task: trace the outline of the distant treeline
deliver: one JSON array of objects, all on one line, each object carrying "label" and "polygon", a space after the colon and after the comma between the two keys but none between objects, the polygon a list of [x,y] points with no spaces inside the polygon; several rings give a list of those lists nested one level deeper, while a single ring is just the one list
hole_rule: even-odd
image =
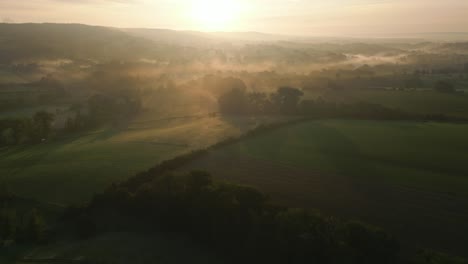
[{"label": "distant treeline", "polygon": [[[346,103],[328,102],[320,98],[314,100],[310,99],[300,100],[304,94],[300,89],[289,87],[279,87],[275,93],[248,92],[244,86],[240,85],[233,88],[220,96],[218,101],[220,112],[225,114],[242,115],[255,115],[270,114],[293,115],[299,115],[312,118],[338,118],[361,119],[384,120],[408,120],[454,122],[467,122],[467,119],[448,116],[443,114],[421,114],[411,113],[387,107],[377,104],[364,102]],[[439,85],[441,90],[448,91],[454,87],[449,84],[442,82]]]},{"label": "distant treeline", "polygon": [[89,130],[110,122],[118,122],[125,120],[139,113],[142,109],[141,94],[139,90],[133,89],[121,88],[108,93],[98,93],[91,96],[87,99],[84,105],[77,104],[72,106],[69,110],[70,114],[67,118],[62,130],[58,129],[53,130],[54,114],[44,111],[38,111],[32,117],[10,118],[0,119],[0,146],[7,146],[25,144],[35,144],[50,139],[52,135],[57,136]]},{"label": "distant treeline", "polygon": [[51,75],[47,75],[36,81],[25,83],[4,83],[0,82],[0,110],[10,110],[42,105],[66,102],[70,95],[65,89],[65,85]]},{"label": "distant treeline", "polygon": [[88,79],[86,84],[92,88],[92,93],[83,101],[72,106],[70,110],[74,115],[67,118],[65,125],[65,133],[78,132],[91,129],[107,123],[117,123],[122,121],[126,121],[142,111],[143,107],[143,102],[144,93],[142,88],[144,85],[140,79],[120,76],[116,76],[113,72],[103,71],[97,71]]},{"label": "distant treeline", "polygon": [[20,144],[29,143],[37,143],[48,139],[52,134],[52,123],[54,120],[54,115],[50,113],[44,111],[36,112],[32,118],[16,118],[0,119],[0,146],[16,145]]},{"label": "distant treeline", "polygon": [[123,94],[118,96],[110,94],[96,94],[87,99],[85,107],[81,106],[77,106],[73,111],[75,111],[75,115],[67,118],[65,123],[64,130],[65,133],[70,133],[79,132],[92,129],[109,122],[117,122],[128,119],[141,111],[142,107],[141,98],[138,96],[134,96],[131,90],[126,90],[129,94]]}]

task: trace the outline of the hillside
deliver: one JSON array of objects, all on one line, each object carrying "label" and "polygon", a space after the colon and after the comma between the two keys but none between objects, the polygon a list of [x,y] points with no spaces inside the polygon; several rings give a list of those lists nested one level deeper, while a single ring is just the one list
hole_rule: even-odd
[{"label": "hillside", "polygon": [[118,60],[138,57],[147,58],[157,58],[158,56],[167,55],[170,50],[168,46],[158,45],[149,40],[129,35],[125,33],[115,29],[103,27],[74,24],[0,24],[0,61],[6,63],[20,60],[52,58],[61,59],[89,59],[93,60],[97,59]]}]

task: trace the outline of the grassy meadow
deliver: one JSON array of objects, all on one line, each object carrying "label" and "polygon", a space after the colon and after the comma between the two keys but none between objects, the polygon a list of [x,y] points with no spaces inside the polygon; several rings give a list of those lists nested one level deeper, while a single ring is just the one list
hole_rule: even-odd
[{"label": "grassy meadow", "polygon": [[325,173],[349,175],[353,177],[364,177],[381,181],[388,181],[399,184],[438,191],[463,195],[468,195],[468,168],[465,163],[467,156],[468,143],[465,139],[468,132],[468,125],[431,123],[389,122],[328,120],[330,121],[313,121],[269,132],[265,135],[248,139],[240,143],[230,146],[222,150],[234,156],[254,158],[303,169],[312,169]]},{"label": "grassy meadow", "polygon": [[18,195],[43,201],[60,204],[79,203],[87,201],[93,194],[101,191],[114,182],[122,181],[140,171],[145,170],[159,162],[192,150],[208,146],[227,137],[236,136],[254,127],[260,122],[269,122],[276,118],[237,118],[227,119],[222,117],[205,115],[171,117],[160,119],[150,119],[143,116],[125,125],[106,128],[84,134],[77,135],[32,146],[21,146],[5,148],[0,150],[0,171],[1,179]]}]

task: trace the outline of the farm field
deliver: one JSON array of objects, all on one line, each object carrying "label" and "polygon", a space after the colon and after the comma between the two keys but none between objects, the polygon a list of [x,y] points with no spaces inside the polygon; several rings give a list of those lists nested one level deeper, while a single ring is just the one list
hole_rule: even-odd
[{"label": "farm field", "polygon": [[428,123],[355,121],[328,120],[307,122],[268,132],[211,152],[205,157],[195,161],[183,169],[205,169],[213,174],[229,181],[254,186],[268,194],[274,201],[294,207],[316,208],[328,214],[362,220],[383,227],[412,244],[449,251],[459,254],[466,254],[461,246],[468,244],[468,169],[466,165],[468,144],[466,137],[468,133],[468,125]]},{"label": "farm field", "polygon": [[22,146],[5,148],[0,150],[0,181],[5,182],[13,192],[20,196],[63,205],[85,202],[91,198],[93,194],[102,191],[112,183],[124,180],[138,172],[146,169],[161,161],[189,151],[211,145],[227,137],[236,136],[263,122],[269,122],[278,118],[236,118],[228,119],[216,116],[203,115],[172,117],[154,120],[144,118],[138,119],[124,126],[105,129],[37,145],[24,147]]},{"label": "farm field", "polygon": [[468,95],[438,93],[430,90],[420,90],[402,91],[375,89],[368,89],[358,90],[354,89],[350,90],[342,89],[344,90],[334,91],[330,90],[320,94],[315,93],[305,96],[312,98],[316,98],[320,95],[326,101],[349,102],[365,102],[379,104],[392,108],[414,113],[427,114],[444,114],[452,116],[468,118]]}]

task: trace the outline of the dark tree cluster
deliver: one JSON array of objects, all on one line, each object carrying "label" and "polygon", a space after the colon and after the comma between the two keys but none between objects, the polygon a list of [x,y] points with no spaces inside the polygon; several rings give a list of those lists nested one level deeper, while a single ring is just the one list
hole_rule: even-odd
[{"label": "dark tree cluster", "polygon": [[293,114],[297,113],[297,110],[300,99],[304,94],[301,90],[290,87],[279,87],[276,92],[270,94],[258,92],[247,92],[245,88],[234,88],[220,96],[218,101],[220,110],[222,113],[229,114]]},{"label": "dark tree cluster", "polygon": [[0,120],[0,146],[16,145],[20,144],[29,143],[38,143],[43,141],[49,138],[52,134],[52,124],[54,120],[54,115],[50,113],[43,111],[39,111],[31,118],[19,118],[15,119],[13,118]]},{"label": "dark tree cluster", "polygon": [[79,132],[93,128],[108,122],[117,122],[131,118],[142,111],[142,96],[139,90],[131,88],[122,88],[116,90],[111,93],[97,93],[87,99],[85,112],[81,105],[74,107],[75,115],[68,117],[65,123],[64,131],[68,133]]},{"label": "dark tree cluster", "polygon": [[[396,263],[400,246],[394,238],[381,230],[361,223],[343,221],[302,209],[293,209],[272,205],[265,195],[253,188],[215,181],[208,173],[201,171],[194,171],[184,174],[163,173],[140,185],[134,192],[121,185],[116,185],[94,198],[89,207],[78,212],[74,219],[80,219],[82,236],[94,231],[107,231],[130,230],[147,232],[151,230],[185,233],[194,239],[215,249],[229,259],[250,263],[357,263],[361,264],[372,263]],[[83,214],[88,220],[83,223]],[[90,224],[89,219],[93,219],[94,224]]]},{"label": "dark tree cluster", "polygon": [[365,103],[343,103],[327,102],[321,99],[313,100],[300,100],[303,95],[302,91],[298,89],[289,87],[280,87],[275,93],[269,94],[254,92],[248,92],[244,89],[233,89],[221,96],[219,99],[220,112],[227,114],[236,114],[240,115],[251,114],[271,114],[300,115],[312,118],[346,118],[369,119],[400,120],[398,119],[412,119],[416,116],[397,110],[388,108],[377,104]]},{"label": "dark tree cluster", "polygon": [[47,238],[46,222],[38,210],[34,209],[26,212],[17,209],[15,205],[15,199],[20,199],[4,190],[7,190],[3,188],[0,191],[0,244],[16,243],[25,244],[32,244],[45,242]]},{"label": "dark tree cluster", "polygon": [[93,128],[96,124],[95,120],[88,115],[85,115],[81,114],[81,111],[77,111],[75,116],[71,117],[71,116],[67,118],[65,124],[64,128],[64,132],[69,133],[74,133],[83,131],[89,129]]},{"label": "dark tree cluster", "polygon": [[[465,118],[452,116],[448,116],[442,113],[431,113],[423,114],[411,113],[387,107],[379,104],[364,102],[349,102],[345,103],[331,102],[326,101],[321,98],[302,100],[303,92],[299,89],[288,87],[281,87],[275,92],[270,94],[258,92],[249,92],[245,89],[235,88],[221,95],[218,101],[221,113],[231,115],[276,115],[276,114],[301,116],[305,118],[321,119],[326,118],[362,119],[379,120],[409,120],[426,121],[449,122],[468,122]],[[452,83],[441,81],[436,84],[436,90],[445,93],[453,93],[455,90]],[[417,85],[417,81],[411,80],[408,85]]]},{"label": "dark tree cluster", "polygon": [[93,96],[88,99],[88,105],[90,116],[96,119],[104,120],[108,120],[117,119],[124,117],[128,117],[137,114],[141,110],[142,106],[141,99],[137,91],[134,91],[130,89],[125,89],[116,94],[97,94]]}]

